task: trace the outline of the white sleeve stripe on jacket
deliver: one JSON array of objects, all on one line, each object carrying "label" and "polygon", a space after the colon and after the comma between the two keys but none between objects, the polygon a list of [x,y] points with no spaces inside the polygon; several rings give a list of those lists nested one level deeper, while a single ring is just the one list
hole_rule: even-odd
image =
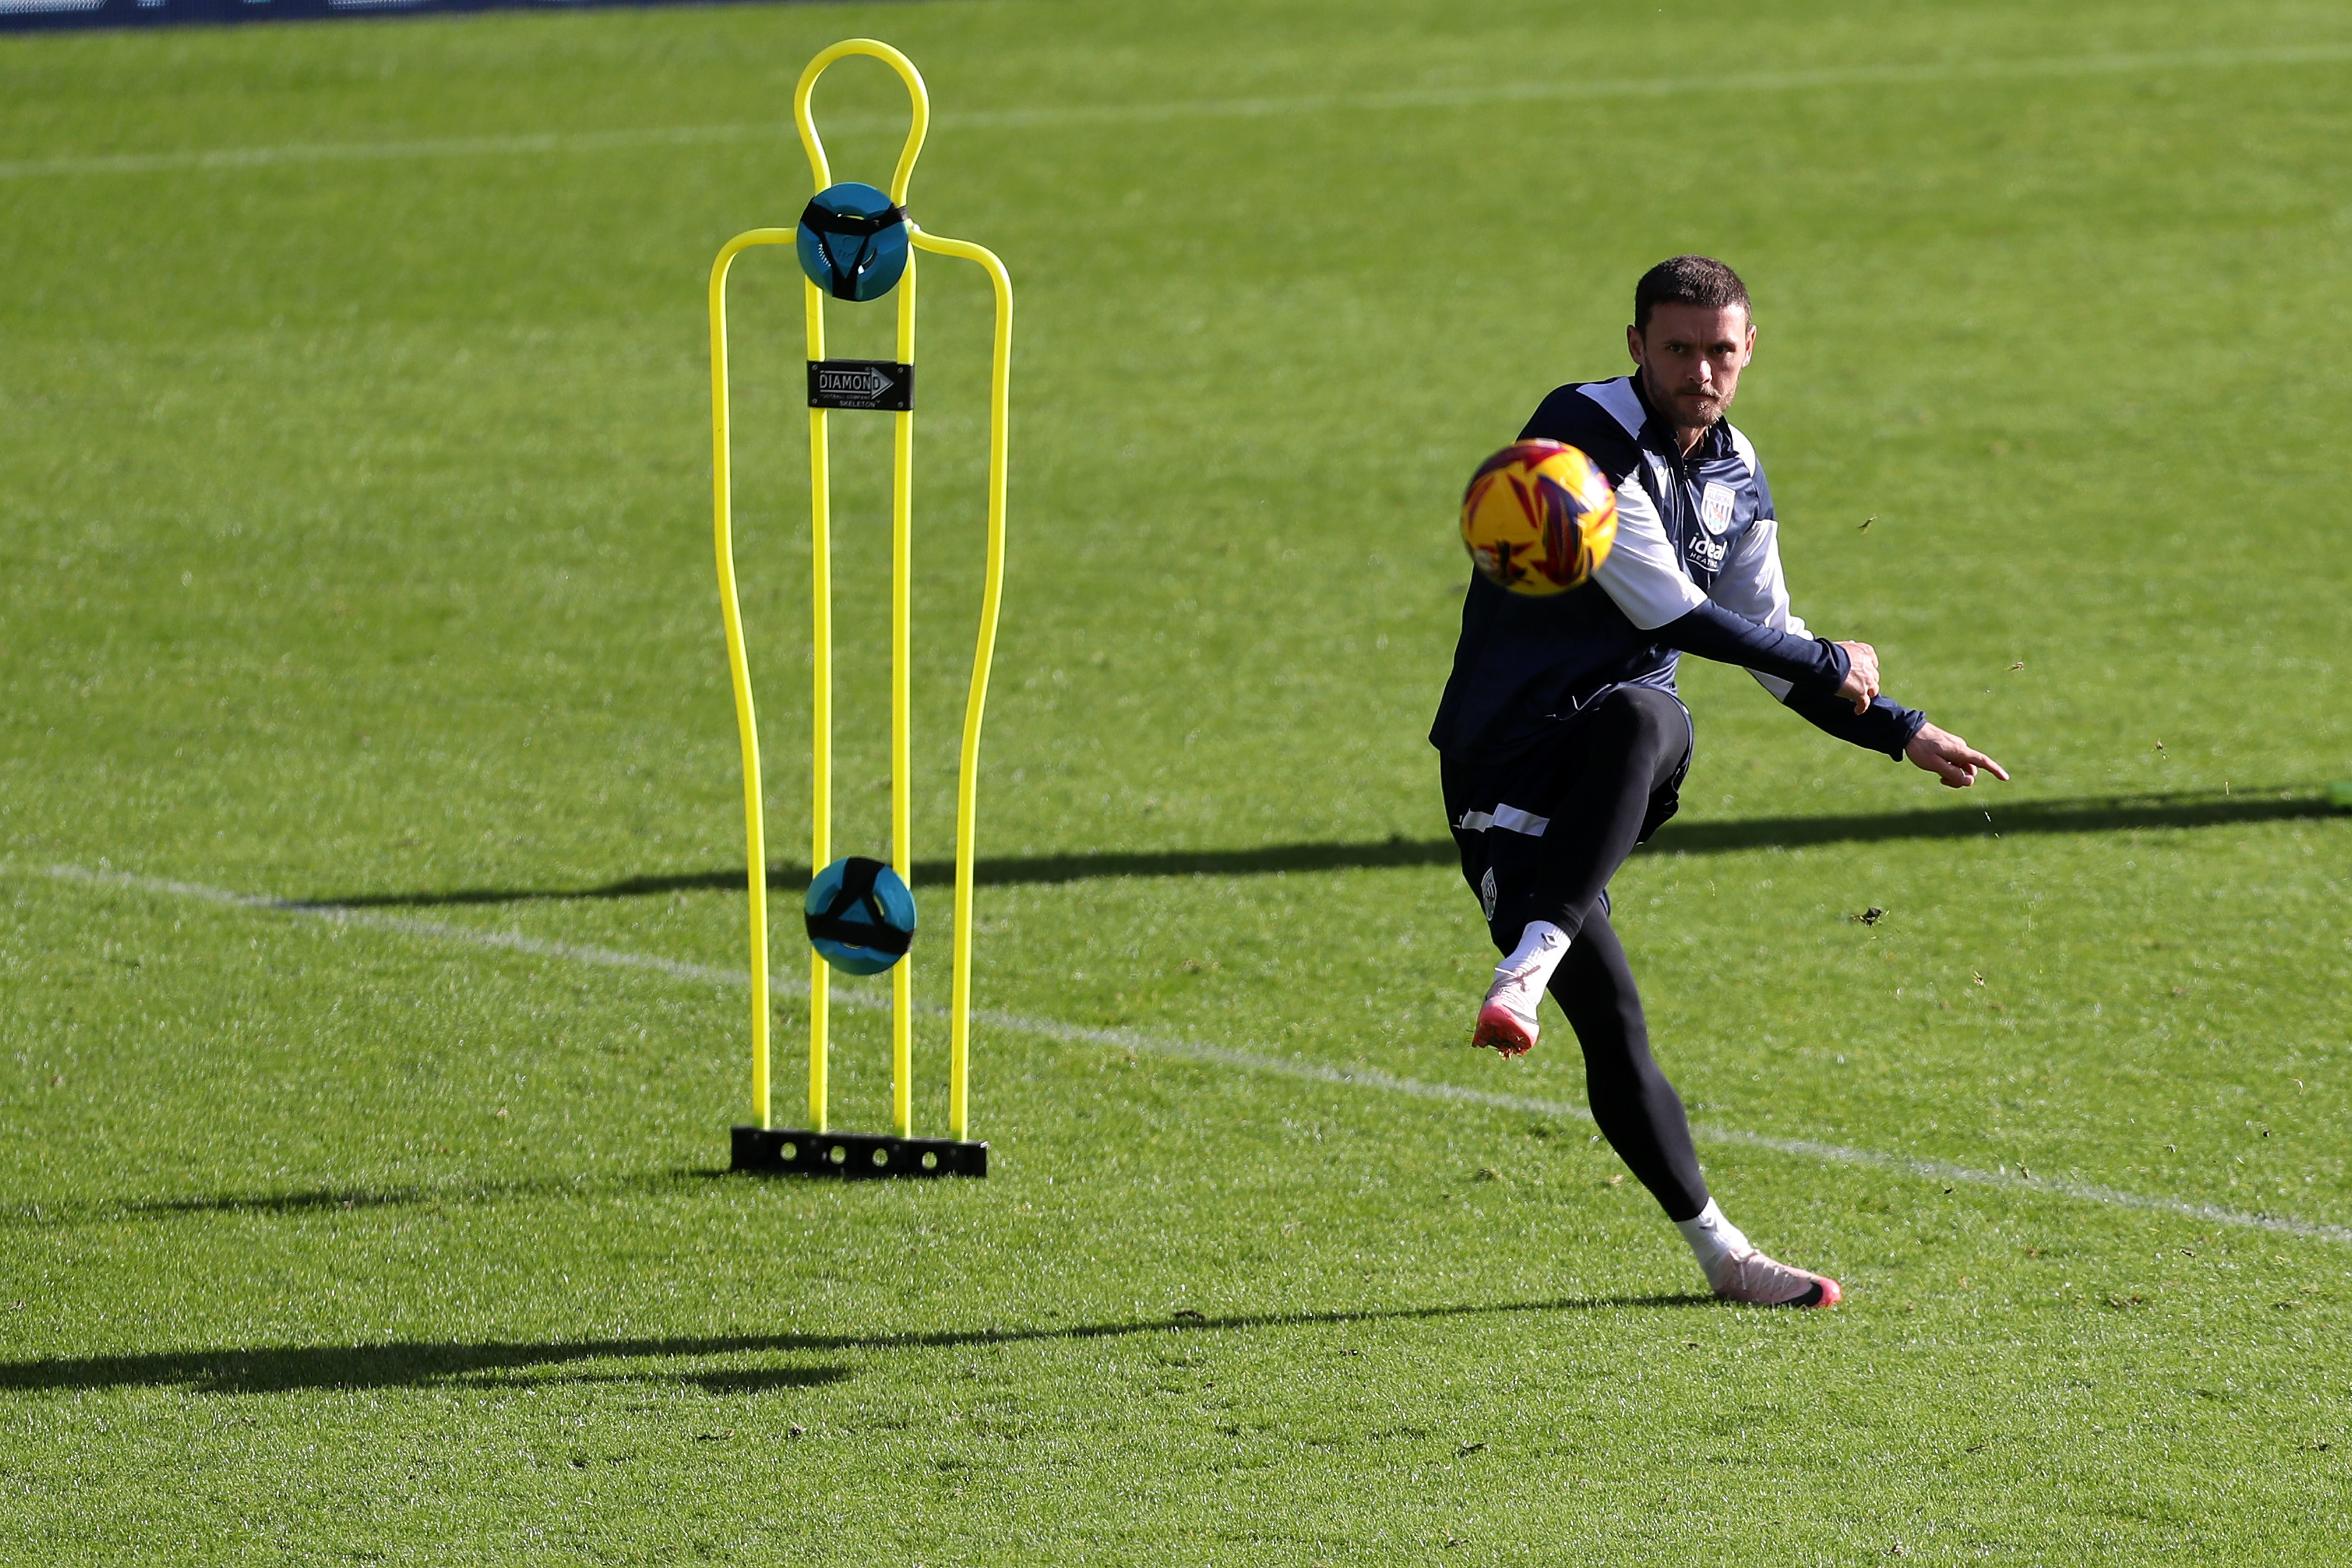
[{"label": "white sleeve stripe on jacket", "polygon": [[1638,445],[1646,415],[1628,376],[1580,387],[1580,395],[1604,409]]},{"label": "white sleeve stripe on jacket", "polygon": [[1684,573],[1655,504],[1634,474],[1617,486],[1617,526],[1614,544],[1593,577],[1636,628],[1647,632],[1673,622],[1706,601],[1707,595]]},{"label": "white sleeve stripe on jacket", "polygon": [[1751,441],[1738,429],[1727,424],[1725,427],[1738,457],[1748,468],[1751,479],[1761,472],[1759,460]]},{"label": "white sleeve stripe on jacket", "polygon": [[[1738,549],[1717,577],[1709,597],[1725,608],[1790,635],[1811,638],[1812,635],[1792,610],[1777,545],[1777,519],[1759,518],[1750,526]],[[1785,700],[1792,688],[1789,680],[1751,670],[1750,674],[1777,700]]]}]

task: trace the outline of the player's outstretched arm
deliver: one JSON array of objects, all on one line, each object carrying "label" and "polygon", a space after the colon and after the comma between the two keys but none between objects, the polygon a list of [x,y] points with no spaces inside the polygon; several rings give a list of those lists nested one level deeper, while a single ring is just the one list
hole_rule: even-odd
[{"label": "player's outstretched arm", "polygon": [[1905,756],[1917,767],[1936,774],[1945,785],[1955,789],[1971,787],[1980,770],[2006,783],[2011,776],[2000,763],[1990,756],[1969,746],[1963,739],[1930,723],[1924,723],[1906,748]]}]

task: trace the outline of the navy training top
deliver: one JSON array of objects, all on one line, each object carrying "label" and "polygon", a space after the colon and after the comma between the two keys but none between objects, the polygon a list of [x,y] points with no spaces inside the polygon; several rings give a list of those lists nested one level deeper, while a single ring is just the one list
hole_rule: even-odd
[{"label": "navy training top", "polygon": [[1633,377],[1560,386],[1544,399],[1518,437],[1560,441],[1583,450],[1617,489],[1618,528],[1612,551],[1589,584],[1565,594],[1542,597],[1514,595],[1472,572],[1456,655],[1429,740],[1450,759],[1502,763],[1538,744],[1616,685],[1641,684],[1672,690],[1681,651],[1742,666],[1783,703],[1833,736],[1899,758],[1927,717],[1882,696],[1862,715],[1834,694],[1850,669],[1843,649],[1813,636],[1790,609],[1769,489],[1751,442],[1727,421],[1713,426],[1686,458],[1669,422],[1652,413]]}]

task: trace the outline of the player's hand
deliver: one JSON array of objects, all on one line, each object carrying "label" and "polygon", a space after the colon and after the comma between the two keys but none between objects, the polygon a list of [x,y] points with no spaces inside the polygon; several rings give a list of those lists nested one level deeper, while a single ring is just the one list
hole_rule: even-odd
[{"label": "player's hand", "polygon": [[1979,769],[2006,783],[2011,776],[1992,757],[1973,749],[1961,738],[1946,731],[1930,722],[1923,726],[1906,748],[1906,755],[1916,766],[1937,775],[1943,784],[1955,789],[1972,786]]},{"label": "player's hand", "polygon": [[1874,648],[1866,643],[1840,641],[1836,646],[1845,650],[1850,659],[1849,674],[1836,694],[1853,702],[1857,715],[1868,712],[1872,702],[1879,694],[1879,666]]}]

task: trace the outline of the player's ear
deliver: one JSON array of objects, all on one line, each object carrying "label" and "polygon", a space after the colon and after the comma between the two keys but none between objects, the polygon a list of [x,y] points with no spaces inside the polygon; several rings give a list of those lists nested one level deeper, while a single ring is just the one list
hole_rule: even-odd
[{"label": "player's ear", "polygon": [[1743,352],[1743,365],[1752,359],[1757,339],[1757,326],[1750,321],[1747,330],[1745,348]]},{"label": "player's ear", "polygon": [[1643,363],[1643,347],[1641,330],[1638,326],[1629,324],[1626,329],[1626,342],[1629,355],[1637,366]]}]

